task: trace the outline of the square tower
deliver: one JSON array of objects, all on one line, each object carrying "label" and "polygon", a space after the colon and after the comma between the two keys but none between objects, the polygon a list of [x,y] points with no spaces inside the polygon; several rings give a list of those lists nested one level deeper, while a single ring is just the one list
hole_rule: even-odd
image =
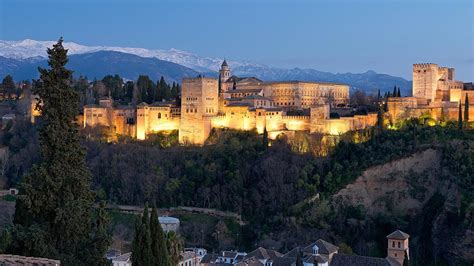
[{"label": "square tower", "polygon": [[196,78],[187,78],[183,79],[182,89],[181,112],[181,118],[179,130],[179,139],[180,143],[197,144],[203,144],[209,135],[210,131],[210,118],[217,115],[219,103],[218,94],[218,80],[211,78],[205,78],[200,76]]},{"label": "square tower", "polygon": [[405,233],[400,230],[396,230],[390,234],[386,237],[388,241],[387,254],[387,258],[397,261],[399,265],[403,265],[403,261],[405,260],[405,256],[407,256],[408,261],[409,259],[409,235]]},{"label": "square tower", "polygon": [[426,99],[432,102],[435,100],[438,81],[438,64],[427,63],[429,64],[413,64],[413,78],[412,93],[413,97]]}]

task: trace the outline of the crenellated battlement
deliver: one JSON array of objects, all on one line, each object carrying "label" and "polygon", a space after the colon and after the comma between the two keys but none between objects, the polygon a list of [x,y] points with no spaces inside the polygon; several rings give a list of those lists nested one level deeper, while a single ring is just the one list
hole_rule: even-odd
[{"label": "crenellated battlement", "polygon": [[282,116],[282,119],[287,120],[310,120],[310,116]]},{"label": "crenellated battlement", "polygon": [[438,65],[433,63],[416,63],[418,64],[413,64],[413,69],[428,69],[434,67],[438,67]]}]

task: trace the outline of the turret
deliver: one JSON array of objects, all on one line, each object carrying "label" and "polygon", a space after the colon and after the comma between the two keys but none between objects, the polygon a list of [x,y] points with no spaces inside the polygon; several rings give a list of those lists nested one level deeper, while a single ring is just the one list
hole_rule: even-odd
[{"label": "turret", "polygon": [[408,260],[409,260],[409,235],[399,230],[396,230],[390,234],[386,237],[388,242],[387,253],[387,257],[391,260],[396,261],[399,265],[403,265],[404,260],[406,255]]},{"label": "turret", "polygon": [[222,63],[220,71],[219,70],[220,75],[219,77],[222,83],[227,81],[230,78],[231,74],[230,69],[225,59],[224,59],[223,63]]}]

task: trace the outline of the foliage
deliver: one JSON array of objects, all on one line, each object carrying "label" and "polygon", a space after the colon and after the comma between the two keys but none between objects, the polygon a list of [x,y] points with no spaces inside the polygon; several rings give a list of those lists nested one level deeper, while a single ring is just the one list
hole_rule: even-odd
[{"label": "foliage", "polygon": [[[156,208],[154,207],[152,210],[150,220],[150,231],[152,240],[151,247],[154,260],[154,265],[159,266],[170,266],[169,250],[174,250],[167,247],[172,243],[165,241],[165,235],[159,222]],[[173,266],[178,264],[173,261]]]},{"label": "foliage", "polygon": [[[79,95],[70,87],[71,71],[65,68],[67,61],[67,51],[63,48],[61,39],[48,52],[50,69],[39,69],[41,76],[40,84],[35,89],[34,93],[39,96],[40,100],[38,107],[42,113],[42,124],[39,130],[40,150],[40,162],[33,167],[21,184],[19,196],[16,205],[11,250],[16,254],[53,258],[59,258],[64,265],[101,264],[101,261],[92,261],[99,256],[88,257],[84,255],[96,252],[104,251],[108,247],[100,246],[98,236],[103,240],[104,236],[99,225],[93,222],[93,214],[92,207],[94,196],[90,187],[90,174],[85,164],[84,151],[80,145],[77,130],[77,125],[73,122],[77,111]],[[99,254],[101,259],[105,254]]]}]

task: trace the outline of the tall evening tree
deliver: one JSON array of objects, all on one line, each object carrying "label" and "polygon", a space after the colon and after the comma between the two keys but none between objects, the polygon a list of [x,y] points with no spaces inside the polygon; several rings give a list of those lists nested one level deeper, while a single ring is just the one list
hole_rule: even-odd
[{"label": "tall evening tree", "polygon": [[469,121],[469,101],[467,92],[465,97],[464,112],[464,120],[466,124],[466,126]]},{"label": "tall evening tree", "polygon": [[154,260],[154,265],[159,266],[169,266],[170,264],[168,249],[166,245],[166,240],[165,235],[159,222],[157,211],[155,207],[152,210],[150,218],[150,229],[152,242],[151,243],[151,247]]},{"label": "tall evening tree", "polygon": [[183,249],[183,241],[181,237],[173,231],[171,231],[166,234],[167,246],[171,265],[178,265],[181,258],[181,252]]},{"label": "tall evening tree", "polygon": [[[90,173],[85,163],[85,151],[80,145],[77,125],[74,121],[78,110],[79,96],[70,86],[72,72],[64,67],[68,61],[67,51],[63,46],[62,37],[48,52],[50,69],[39,68],[40,74],[40,80],[33,91],[39,98],[38,107],[42,114],[42,123],[39,130],[40,152],[40,162],[33,167],[29,174],[25,176],[21,186],[21,192],[16,205],[14,220],[12,251],[18,254],[59,259],[63,265],[78,265],[91,264],[100,265],[100,261],[91,262],[88,256],[93,252],[105,252],[107,241],[100,242],[97,237],[103,239],[102,230],[105,226],[106,221],[102,221],[100,225],[94,222],[93,215],[93,205],[94,195],[90,187]],[[106,254],[100,254],[101,258]]]},{"label": "tall evening tree", "polygon": [[154,265],[154,260],[152,251],[151,246],[151,242],[150,222],[147,203],[143,213],[141,222],[137,225],[135,233],[135,237],[132,246],[132,264],[142,266],[149,266]]},{"label": "tall evening tree", "polygon": [[462,105],[460,100],[459,102],[458,117],[458,128],[461,129],[462,129],[463,125],[462,110]]}]

